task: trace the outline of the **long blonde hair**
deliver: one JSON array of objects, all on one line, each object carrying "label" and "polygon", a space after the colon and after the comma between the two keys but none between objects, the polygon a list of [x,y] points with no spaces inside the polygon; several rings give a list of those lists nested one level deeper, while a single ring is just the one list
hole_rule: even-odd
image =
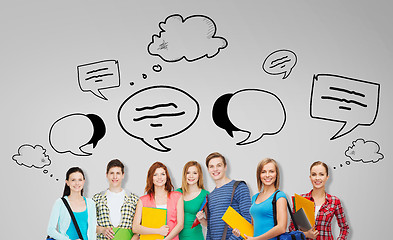
[{"label": "long blonde hair", "polygon": [[194,161],[190,161],[186,163],[183,168],[182,179],[182,184],[181,188],[184,194],[186,194],[189,190],[189,188],[187,182],[187,172],[189,168],[189,167],[194,166],[197,168],[198,172],[198,178],[197,185],[200,189],[204,189],[203,176],[202,170],[200,165],[198,162]]},{"label": "long blonde hair", "polygon": [[257,167],[256,174],[258,190],[261,191],[263,187],[263,184],[260,177],[262,170],[265,165],[269,163],[273,163],[276,169],[276,179],[274,183],[275,188],[276,190],[279,189],[280,179],[280,175],[278,165],[276,161],[274,159],[270,158],[266,158],[262,160],[261,160],[258,165]]}]

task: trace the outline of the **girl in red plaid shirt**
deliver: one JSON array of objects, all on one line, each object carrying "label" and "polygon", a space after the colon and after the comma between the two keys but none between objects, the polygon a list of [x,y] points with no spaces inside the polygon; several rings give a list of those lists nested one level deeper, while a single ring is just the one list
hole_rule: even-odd
[{"label": "girl in red plaid shirt", "polygon": [[[328,172],[328,168],[326,164],[322,162],[318,161],[312,164],[310,168],[310,178],[313,188],[310,192],[306,194],[302,194],[302,196],[309,199],[315,203],[315,213],[316,219],[314,227],[308,231],[304,233],[307,239],[328,240],[334,240],[332,233],[331,227],[331,223],[334,215],[336,216],[338,225],[340,229],[340,234],[337,240],[343,240],[347,239],[348,233],[349,228],[346,220],[340,199],[335,196],[326,193],[325,188],[325,184],[329,177]],[[289,230],[291,231],[295,230],[292,221]]]}]

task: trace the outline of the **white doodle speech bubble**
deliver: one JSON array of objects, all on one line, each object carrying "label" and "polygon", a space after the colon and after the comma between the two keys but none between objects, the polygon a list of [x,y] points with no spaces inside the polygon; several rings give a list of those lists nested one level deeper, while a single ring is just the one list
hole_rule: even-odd
[{"label": "white doodle speech bubble", "polygon": [[106,60],[102,61],[77,66],[78,75],[78,79],[79,85],[81,90],[85,92],[91,92],[98,97],[107,100],[107,99],[101,92],[101,90],[120,86],[120,76],[119,65],[117,60]]},{"label": "white doodle speech bubble", "polygon": [[169,86],[153,86],[137,91],[125,100],[120,107],[118,113],[118,120],[121,127],[128,135],[141,140],[150,147],[156,150],[166,152],[172,150],[162,144],[160,140],[177,135],[189,128],[196,120],[199,114],[199,104],[191,95],[180,89]]},{"label": "white doodle speech bubble", "polygon": [[279,98],[274,94],[270,92],[258,89],[246,89],[234,93],[228,104],[228,116],[233,125],[245,132],[249,134],[247,138],[242,141],[237,143],[237,145],[243,145],[252,143],[257,141],[265,135],[274,135],[281,131],[285,124],[286,120],[286,112],[283,104]]},{"label": "white doodle speech bubble", "polygon": [[342,127],[330,140],[333,140],[349,133],[359,125],[368,126],[373,124],[377,116],[379,105],[380,84],[330,74],[317,74],[319,75],[314,75],[313,80],[310,105],[310,111],[311,117],[326,120],[345,123]]},{"label": "white doodle speech bubble", "polygon": [[284,74],[283,79],[286,79],[290,74],[295,66],[297,62],[297,58],[296,54],[292,51],[288,50],[278,50],[274,52],[268,55],[268,56],[264,61],[262,65],[263,70],[267,73],[273,75]]},{"label": "white doodle speech bubble", "polygon": [[52,126],[49,133],[49,140],[50,144],[55,151],[59,153],[65,153],[69,152],[75,155],[80,156],[89,156],[93,154],[82,150],[85,146],[90,145],[94,148],[99,140],[105,135],[106,129],[105,125],[101,118],[94,114],[87,114],[75,113],[63,117],[57,120]]},{"label": "white doodle speech bubble", "polygon": [[352,142],[352,146],[349,146],[347,150],[345,151],[345,155],[353,160],[353,161],[358,162],[360,161],[364,163],[371,163],[369,162],[375,163],[384,158],[384,155],[379,152],[380,151],[380,147],[377,142],[371,141],[366,141],[363,139],[356,139],[358,140]]},{"label": "white doodle speech bubble", "polygon": [[224,38],[216,36],[216,25],[212,19],[206,16],[200,15],[193,15],[183,19],[182,15],[175,14],[166,18],[165,21],[160,23],[159,26],[161,30],[158,35],[153,35],[152,40],[148,46],[148,53],[154,56],[158,56],[163,60],[167,62],[175,62],[184,59],[190,62],[206,57],[211,58],[217,55],[220,51],[222,49],[226,48],[228,42]]},{"label": "white doodle speech bubble", "polygon": [[37,145],[33,146],[28,144],[23,144],[25,145],[20,146],[18,150],[18,153],[12,156],[12,159],[19,165],[24,166],[30,168],[34,167],[35,168],[42,168],[51,164],[51,160],[50,160],[48,155],[44,154],[46,153],[46,149],[44,149],[41,145]]}]

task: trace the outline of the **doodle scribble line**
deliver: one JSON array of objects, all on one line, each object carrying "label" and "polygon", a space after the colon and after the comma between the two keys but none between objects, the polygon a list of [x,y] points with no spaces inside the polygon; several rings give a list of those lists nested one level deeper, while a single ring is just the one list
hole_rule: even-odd
[{"label": "doodle scribble line", "polygon": [[109,76],[113,76],[115,74],[111,73],[107,73],[109,74],[104,74],[100,75],[92,76],[85,79],[86,81],[90,80],[94,78],[97,78]]},{"label": "doodle scribble line", "polygon": [[339,106],[339,109],[347,110],[351,111],[349,110],[352,110],[352,108],[344,106]]},{"label": "doodle scribble line", "polygon": [[110,68],[101,68],[99,69],[98,69],[86,72],[86,74],[89,74],[101,71],[105,71],[109,69]]},{"label": "doodle scribble line", "polygon": [[153,123],[149,125],[152,127],[161,127],[164,125],[160,124],[153,124]]},{"label": "doodle scribble line", "polygon": [[134,118],[133,121],[137,122],[145,119],[151,119],[163,117],[172,117],[184,115],[185,113],[183,110],[182,112],[174,113],[167,113],[155,115],[151,115],[143,116],[138,118]]},{"label": "doodle scribble line", "polygon": [[150,110],[151,110],[162,107],[168,107],[173,106],[175,108],[179,107],[174,103],[168,103],[166,104],[159,104],[151,106],[142,107],[134,109],[137,111]]},{"label": "doodle scribble line", "polygon": [[286,60],[282,62],[278,62],[278,63],[269,67],[270,68],[274,68],[278,66],[279,65],[281,65],[291,61],[290,59],[288,60]]},{"label": "doodle scribble line", "polygon": [[367,107],[367,104],[364,104],[354,100],[348,100],[343,98],[339,98],[328,96],[321,96],[321,99],[331,100],[343,102],[356,104],[363,107]]},{"label": "doodle scribble line", "polygon": [[276,60],[271,61],[271,64],[273,64],[278,61],[282,60],[286,58],[288,58],[288,56],[284,56],[284,57],[276,59]]},{"label": "doodle scribble line", "polygon": [[346,93],[355,95],[363,97],[365,97],[365,94],[360,93],[355,91],[351,91],[346,89],[335,87],[330,87],[329,89],[337,91],[341,91]]}]

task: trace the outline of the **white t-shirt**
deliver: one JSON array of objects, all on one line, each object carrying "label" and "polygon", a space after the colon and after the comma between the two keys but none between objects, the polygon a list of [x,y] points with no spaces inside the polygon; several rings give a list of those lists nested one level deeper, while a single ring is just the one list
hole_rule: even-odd
[{"label": "white t-shirt", "polygon": [[116,227],[120,224],[122,218],[121,213],[121,208],[124,202],[125,195],[125,191],[124,188],[121,192],[117,193],[107,190],[107,196],[106,194],[107,200],[107,205],[109,209],[109,212],[110,220],[113,226]]},{"label": "white t-shirt", "polygon": [[315,206],[315,219],[316,219],[319,211],[321,207],[322,206]]}]

